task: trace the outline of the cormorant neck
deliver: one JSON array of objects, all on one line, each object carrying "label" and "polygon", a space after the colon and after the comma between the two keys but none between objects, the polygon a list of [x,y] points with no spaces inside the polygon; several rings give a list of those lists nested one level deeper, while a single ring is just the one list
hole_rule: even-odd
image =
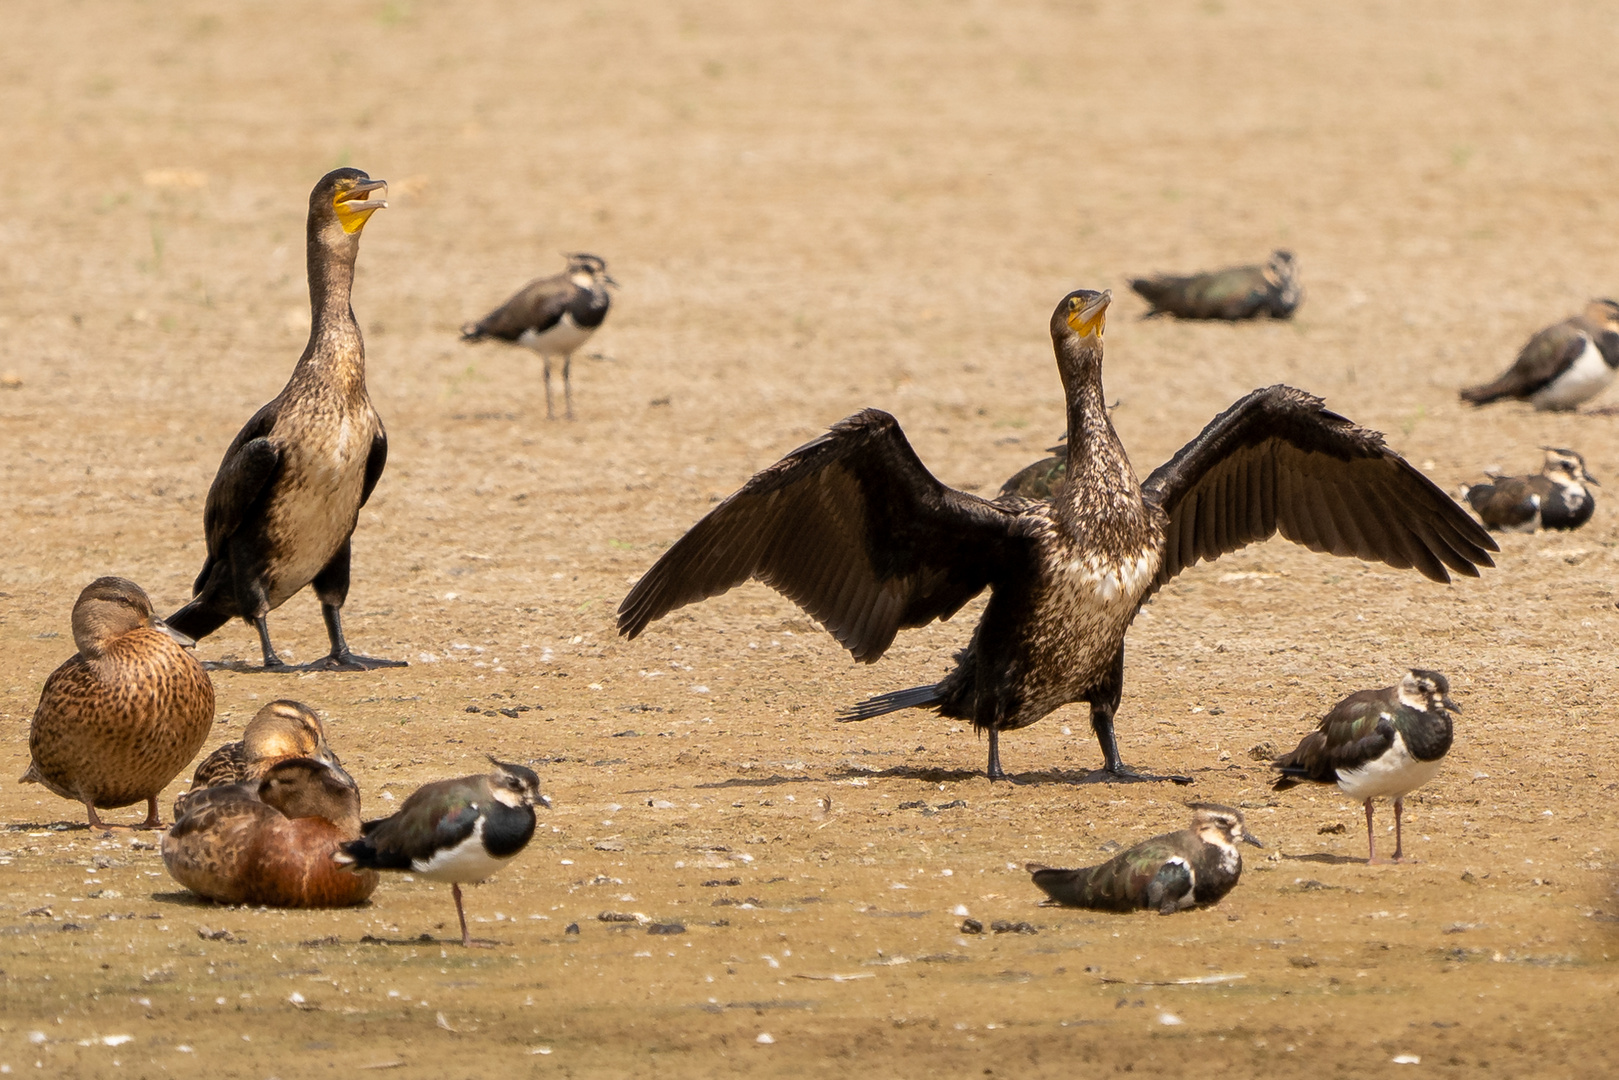
[{"label": "cormorant neck", "polygon": [[358,247],[358,235],[345,234],[332,222],[326,229],[311,221],[307,246],[308,277],[312,319],[310,339],[300,363],[301,368],[318,367],[363,386],[363,345],[358,325],[351,308],[351,293]]},{"label": "cormorant neck", "polygon": [[[1057,343],[1058,364],[1067,404],[1068,490],[1075,493],[1087,486],[1092,490],[1113,488],[1119,477],[1119,462],[1128,474],[1128,462],[1106,409],[1101,375],[1102,343],[1095,335],[1080,337],[1069,335]],[[1071,478],[1087,475],[1086,485],[1076,485]],[[1134,477],[1129,475],[1127,486],[1134,487]]]}]

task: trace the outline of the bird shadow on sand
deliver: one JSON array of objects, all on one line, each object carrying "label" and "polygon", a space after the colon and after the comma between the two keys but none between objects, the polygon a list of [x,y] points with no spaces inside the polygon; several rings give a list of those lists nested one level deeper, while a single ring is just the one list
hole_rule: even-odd
[{"label": "bird shadow on sand", "polygon": [[[825,775],[734,777],[726,780],[692,785],[700,789],[750,788],[797,784],[810,784],[853,780],[906,779],[936,784],[965,782],[984,779],[985,773],[975,769],[947,769],[907,766],[897,766],[881,770],[847,768],[831,771]],[[1102,769],[1092,770],[1049,769],[1009,775],[1005,780],[1013,786],[1047,784],[1075,785],[1090,784],[1171,782],[1188,785],[1194,781],[1188,777],[1143,774],[1138,776],[1119,776]]]},{"label": "bird shadow on sand", "polygon": [[1326,853],[1311,853],[1300,855],[1281,854],[1281,859],[1288,861],[1296,861],[1330,865],[1367,864],[1367,859]]},{"label": "bird shadow on sand", "polygon": [[[368,933],[358,939],[358,944],[388,946],[392,947],[433,945],[463,947],[460,937],[438,939],[425,932],[416,936],[395,938],[378,936]],[[512,942],[489,939],[473,938],[473,947],[489,947],[510,946]]]},{"label": "bird shadow on sand", "polygon": [[327,663],[327,658],[323,657],[317,660],[302,664],[286,664],[280,667],[268,668],[261,663],[231,658],[201,661],[202,667],[207,671],[226,671],[243,674],[283,675],[316,672],[327,672],[342,673],[359,669],[337,667]]},{"label": "bird shadow on sand", "polygon": [[152,893],[150,898],[152,902],[182,907],[202,909],[223,909],[236,906],[214,901],[187,890],[174,890],[176,891],[156,892]]}]

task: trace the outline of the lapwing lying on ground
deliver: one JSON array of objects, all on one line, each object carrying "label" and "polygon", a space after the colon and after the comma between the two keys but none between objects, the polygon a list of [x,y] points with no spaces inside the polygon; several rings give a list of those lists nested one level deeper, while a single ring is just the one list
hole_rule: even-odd
[{"label": "lapwing lying on ground", "polygon": [[1147,317],[1165,314],[1187,319],[1243,320],[1266,316],[1279,319],[1291,317],[1303,298],[1297,264],[1289,250],[1275,250],[1264,265],[1245,266],[1183,276],[1165,275],[1131,280],[1131,288],[1153,305]]},{"label": "lapwing lying on ground", "polygon": [[548,419],[555,419],[551,378],[551,358],[562,356],[566,419],[574,419],[571,395],[571,355],[599,328],[607,314],[611,299],[606,288],[619,284],[606,273],[605,261],[594,255],[582,253],[569,255],[567,269],[560,274],[532,281],[482,320],[462,326],[462,340],[472,342],[493,338],[525,346],[542,356]]},{"label": "lapwing lying on ground", "polygon": [[1598,483],[1587,471],[1583,457],[1573,450],[1546,447],[1542,474],[1517,477],[1491,476],[1491,482],[1463,487],[1463,496],[1488,528],[1499,530],[1532,532],[1538,529],[1574,529],[1586,523],[1594,512],[1594,497],[1588,487]]},{"label": "lapwing lying on ground", "polygon": [[1368,834],[1368,864],[1376,862],[1373,828],[1373,799],[1393,797],[1396,832],[1395,862],[1403,859],[1402,824],[1403,797],[1434,778],[1453,741],[1453,728],[1449,710],[1461,710],[1450,698],[1448,679],[1437,671],[1412,668],[1397,686],[1353,693],[1338,703],[1295,750],[1272,763],[1283,774],[1273,783],[1273,790],[1284,791],[1306,781],[1336,784],[1345,794],[1364,803]]},{"label": "lapwing lying on ground", "polygon": [[178,630],[200,640],[237,616],[256,627],[266,670],[288,670],[271,645],[266,616],[307,585],[314,585],[329,638],[330,654],[311,667],[329,670],[363,670],[406,664],[352,654],[344,636],[340,614],[350,586],[351,534],[386,465],[387,435],[366,391],[364,346],[349,300],[361,232],[372,213],[386,206],[386,183],[350,167],[324,175],[310,194],[306,245],[313,324],[308,342],[284,390],[249,420],[228,447],[207,495],[204,516],[207,557],[193,587],[194,599],[167,620]]},{"label": "lapwing lying on ground", "polygon": [[503,867],[529,843],[536,826],[535,804],[550,807],[550,800],[541,794],[537,774],[523,766],[499,761],[491,756],[494,772],[426,784],[409,796],[395,815],[363,824],[363,838],[344,844],[336,860],[363,869],[409,871],[427,879],[452,883],[464,947],[472,944],[465,917],[461,885],[482,882]]},{"label": "lapwing lying on ground", "polygon": [[1191,827],[1183,831],[1161,835],[1132,846],[1101,865],[1077,869],[1051,869],[1037,863],[1026,863],[1035,883],[1055,904],[1109,911],[1128,911],[1145,907],[1166,915],[1197,905],[1215,904],[1237,885],[1241,872],[1240,842],[1263,846],[1247,829],[1241,812],[1218,804],[1194,803]]},{"label": "lapwing lying on ground", "polygon": [[1079,290],[1061,300],[1049,325],[1067,401],[1067,479],[1051,502],[1007,496],[991,501],[944,486],[922,465],[892,415],[873,409],[858,413],[758,474],[689,530],[643,576],[619,606],[619,633],[633,639],[654,619],[754,578],[780,591],[823,624],[858,661],[875,662],[900,630],[948,618],[987,587],[992,595],[972,639],[941,682],[880,695],[848,709],[843,718],[858,721],[909,707],[928,707],[988,734],[988,776],[1002,778],[997,734],[1032,724],[1065,704],[1085,702],[1109,774],[1136,778],[1120,758],[1113,727],[1122,692],[1125,633],[1141,604],[1185,568],[1280,533],[1313,550],[1377,561],[1449,582],[1449,571],[1475,576],[1498,545],[1458,504],[1371,432],[1324,408],[1319,398],[1283,385],[1255,391],[1234,404],[1146,480],[1139,484],[1104,406],[1101,370],[1108,293]]},{"label": "lapwing lying on ground", "polygon": [[1538,331],[1521,350],[1512,366],[1490,383],[1460,390],[1461,399],[1479,405],[1503,399],[1527,400],[1540,410],[1570,410],[1597,395],[1611,383],[1619,366],[1619,302],[1607,299],[1591,300],[1583,313]]},{"label": "lapwing lying on ground", "polygon": [[137,584],[119,577],[100,577],[84,588],[73,606],[71,624],[77,651],[45,679],[29,732],[30,765],[19,783],[39,783],[57,795],[83,803],[91,829],[105,827],[97,811],[146,803],[147,815],[139,828],[162,828],[156,797],[191,761],[207,740],[215,712],[215,693],[209,675],[188,649],[194,642],[156,618],[147,594]]}]

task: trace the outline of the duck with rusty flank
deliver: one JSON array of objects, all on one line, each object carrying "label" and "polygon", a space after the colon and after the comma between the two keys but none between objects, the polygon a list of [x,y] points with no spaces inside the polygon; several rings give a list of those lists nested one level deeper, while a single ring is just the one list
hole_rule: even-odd
[{"label": "duck with rusty flank", "polygon": [[1403,860],[1403,796],[1435,778],[1454,738],[1450,712],[1461,709],[1450,697],[1447,677],[1436,671],[1412,668],[1396,686],[1355,692],[1336,704],[1292,752],[1273,761],[1280,774],[1272,788],[1281,792],[1305,782],[1333,784],[1352,798],[1363,802],[1368,832],[1368,864],[1377,862],[1373,829],[1373,802],[1380,797],[1393,798],[1396,840],[1393,862]]},{"label": "duck with rusty flank", "polygon": [[191,891],[216,902],[291,908],[349,907],[367,900],[380,881],[374,872],[352,873],[333,860],[342,843],[360,835],[360,795],[348,774],[312,758],[288,758],[271,765],[256,782],[229,784],[192,793],[181,816],[163,838],[161,853],[170,875]]},{"label": "duck with rusty flank", "polygon": [[193,587],[194,599],[170,617],[169,624],[199,640],[238,616],[256,628],[266,670],[289,670],[272,647],[266,615],[310,584],[319,599],[331,653],[311,666],[331,671],[405,666],[404,662],[354,655],[345,639],[340,615],[350,586],[351,540],[360,513],[381,477],[387,458],[387,435],[366,391],[364,345],[350,300],[361,231],[372,214],[385,206],[386,183],[350,167],[324,175],[311,192],[307,221],[307,256],[313,322],[308,343],[284,389],[249,420],[229,446],[207,495],[204,514],[207,556]]},{"label": "duck with rusty flank", "polygon": [[140,828],[161,829],[156,796],[188,765],[205,743],[213,722],[216,699],[210,677],[188,649],[193,642],[156,617],[146,592],[129,580],[110,576],[95,580],[80,593],[72,611],[72,629],[78,652],[47,677],[31,725],[29,743],[31,762],[20,782],[38,782],[57,795],[83,803],[91,829],[106,827],[97,810],[125,807],[145,801],[148,813]]},{"label": "duck with rusty flank", "polygon": [[822,623],[859,662],[880,659],[900,630],[948,618],[987,587],[991,596],[970,643],[940,682],[880,695],[849,708],[842,719],[863,720],[911,706],[972,722],[988,739],[988,776],[1002,778],[997,735],[1029,725],[1070,702],[1087,704],[1108,775],[1138,777],[1121,760],[1113,726],[1123,687],[1125,634],[1140,606],[1183,569],[1279,533],[1311,550],[1377,561],[1446,583],[1452,572],[1476,576],[1498,545],[1448,496],[1371,432],[1326,409],[1319,398],[1284,385],[1257,390],[1236,402],[1143,483],[1138,482],[1104,405],[1101,369],[1108,293],[1078,289],[1059,302],[1049,325],[1068,406],[1066,480],[1051,501],[1004,496],[991,501],[943,485],[923,466],[892,416],[872,408],[853,416],[755,476],[690,529],[635,584],[619,607],[619,633],[633,639],[661,615],[755,579],[777,589]]},{"label": "duck with rusty flank", "polygon": [[521,765],[500,761],[491,756],[493,772],[428,783],[410,795],[392,817],[364,823],[362,838],[344,844],[336,860],[361,870],[388,870],[410,872],[425,879],[451,883],[464,947],[473,945],[465,917],[461,885],[482,882],[506,865],[529,844],[536,826],[535,805],[549,808],[552,802],[541,793],[537,773]]},{"label": "duck with rusty flank", "polygon": [[1193,816],[1190,828],[1145,840],[1099,865],[1075,869],[1053,869],[1034,862],[1026,864],[1035,885],[1048,895],[1050,904],[1119,912],[1146,908],[1165,916],[1194,906],[1215,904],[1237,885],[1243,868],[1238,842],[1264,847],[1247,829],[1241,811],[1215,803],[1192,803]]},{"label": "duck with rusty flank", "polygon": [[275,763],[292,758],[311,758],[341,770],[341,761],[327,744],[323,722],[316,710],[300,702],[280,698],[262,707],[246,725],[241,739],[223,744],[207,756],[196,769],[188,792],[176,802],[174,816],[178,820],[186,800],[200,790],[237,783],[256,783]]}]

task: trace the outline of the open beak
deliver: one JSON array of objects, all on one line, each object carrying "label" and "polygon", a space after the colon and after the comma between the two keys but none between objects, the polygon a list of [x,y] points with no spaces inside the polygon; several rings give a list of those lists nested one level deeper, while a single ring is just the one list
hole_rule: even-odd
[{"label": "open beak", "polygon": [[[383,180],[370,180],[357,184],[349,190],[341,201],[342,208],[350,213],[360,213],[385,208],[389,205],[386,200],[387,182]],[[376,198],[367,198],[374,192],[382,193]]]},{"label": "open beak", "polygon": [[1105,313],[1111,302],[1111,290],[1104,290],[1079,310],[1070,312],[1067,320],[1071,328],[1080,335],[1085,336],[1095,333],[1105,317]]},{"label": "open beak", "polygon": [[151,624],[152,628],[165,634],[185,648],[195,648],[196,640],[185,634],[173,628],[161,619],[154,618]]}]

